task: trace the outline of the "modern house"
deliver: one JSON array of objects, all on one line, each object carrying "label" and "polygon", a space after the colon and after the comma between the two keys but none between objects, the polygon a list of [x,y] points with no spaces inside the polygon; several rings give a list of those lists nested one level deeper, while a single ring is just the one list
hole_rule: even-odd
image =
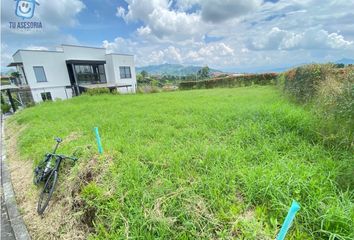
[{"label": "modern house", "polygon": [[[88,89],[97,88],[108,88],[111,90],[116,90],[122,93],[136,93],[136,77],[134,60],[134,56],[123,54],[106,54],[106,49],[102,48],[68,45],[61,45],[56,51],[40,50],[18,50],[13,56],[13,62],[8,65],[10,67],[16,67],[19,74],[16,84],[23,93],[27,98],[28,96],[36,103],[47,100],[62,99],[66,99],[79,95]],[[21,99],[21,91],[19,95]]]}]

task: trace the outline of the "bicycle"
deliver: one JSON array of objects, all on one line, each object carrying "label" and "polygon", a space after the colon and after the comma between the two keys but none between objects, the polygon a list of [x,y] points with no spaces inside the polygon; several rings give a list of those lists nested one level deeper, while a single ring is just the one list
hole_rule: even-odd
[{"label": "bicycle", "polygon": [[37,211],[39,215],[43,214],[51,198],[58,180],[58,174],[61,162],[66,159],[70,159],[75,163],[78,159],[74,157],[69,157],[64,155],[56,154],[57,149],[62,140],[61,138],[55,138],[56,142],[57,142],[55,147],[52,153],[46,153],[44,159],[34,170],[34,174],[33,183],[38,186],[42,182],[45,184],[40,194],[37,207]]}]

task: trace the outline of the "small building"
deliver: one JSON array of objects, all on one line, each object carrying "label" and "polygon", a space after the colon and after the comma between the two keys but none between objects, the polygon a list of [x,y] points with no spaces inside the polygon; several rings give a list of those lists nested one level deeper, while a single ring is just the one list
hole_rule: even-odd
[{"label": "small building", "polygon": [[88,89],[97,88],[108,88],[123,93],[135,93],[137,85],[134,59],[134,55],[118,54],[112,53],[106,55],[106,48],[101,48],[70,45],[61,45],[56,51],[42,50],[18,50],[13,56],[13,62],[8,65],[8,67],[16,67],[19,74],[18,80],[16,85],[23,90],[31,93],[33,101],[36,103],[48,100],[62,99],[66,99],[79,95]]}]

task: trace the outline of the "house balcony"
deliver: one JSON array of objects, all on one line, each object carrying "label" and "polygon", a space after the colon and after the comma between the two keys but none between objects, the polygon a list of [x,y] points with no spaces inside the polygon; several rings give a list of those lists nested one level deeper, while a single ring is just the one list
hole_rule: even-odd
[{"label": "house balcony", "polygon": [[29,88],[29,87],[26,75],[24,70],[23,63],[21,62],[12,62],[6,67],[16,67],[17,72],[11,77],[10,78],[11,83],[21,88]]}]

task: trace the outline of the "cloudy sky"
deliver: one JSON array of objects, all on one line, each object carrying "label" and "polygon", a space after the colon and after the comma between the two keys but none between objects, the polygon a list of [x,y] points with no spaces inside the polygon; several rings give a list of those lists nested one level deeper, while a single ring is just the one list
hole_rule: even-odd
[{"label": "cloudy sky", "polygon": [[2,70],[11,60],[12,54],[18,49],[54,49],[62,43],[104,47],[110,52],[135,54],[137,66],[166,63],[177,63],[199,65],[206,65],[223,70],[230,70],[261,68],[277,68],[311,62],[320,62],[335,61],[342,58],[354,58],[354,0],[205,0],[54,0],[37,0],[40,5],[36,7],[34,17],[28,21],[41,21],[43,30],[22,31],[9,29],[9,21],[23,21],[15,15],[16,2],[12,0],[1,0],[1,62]]}]

